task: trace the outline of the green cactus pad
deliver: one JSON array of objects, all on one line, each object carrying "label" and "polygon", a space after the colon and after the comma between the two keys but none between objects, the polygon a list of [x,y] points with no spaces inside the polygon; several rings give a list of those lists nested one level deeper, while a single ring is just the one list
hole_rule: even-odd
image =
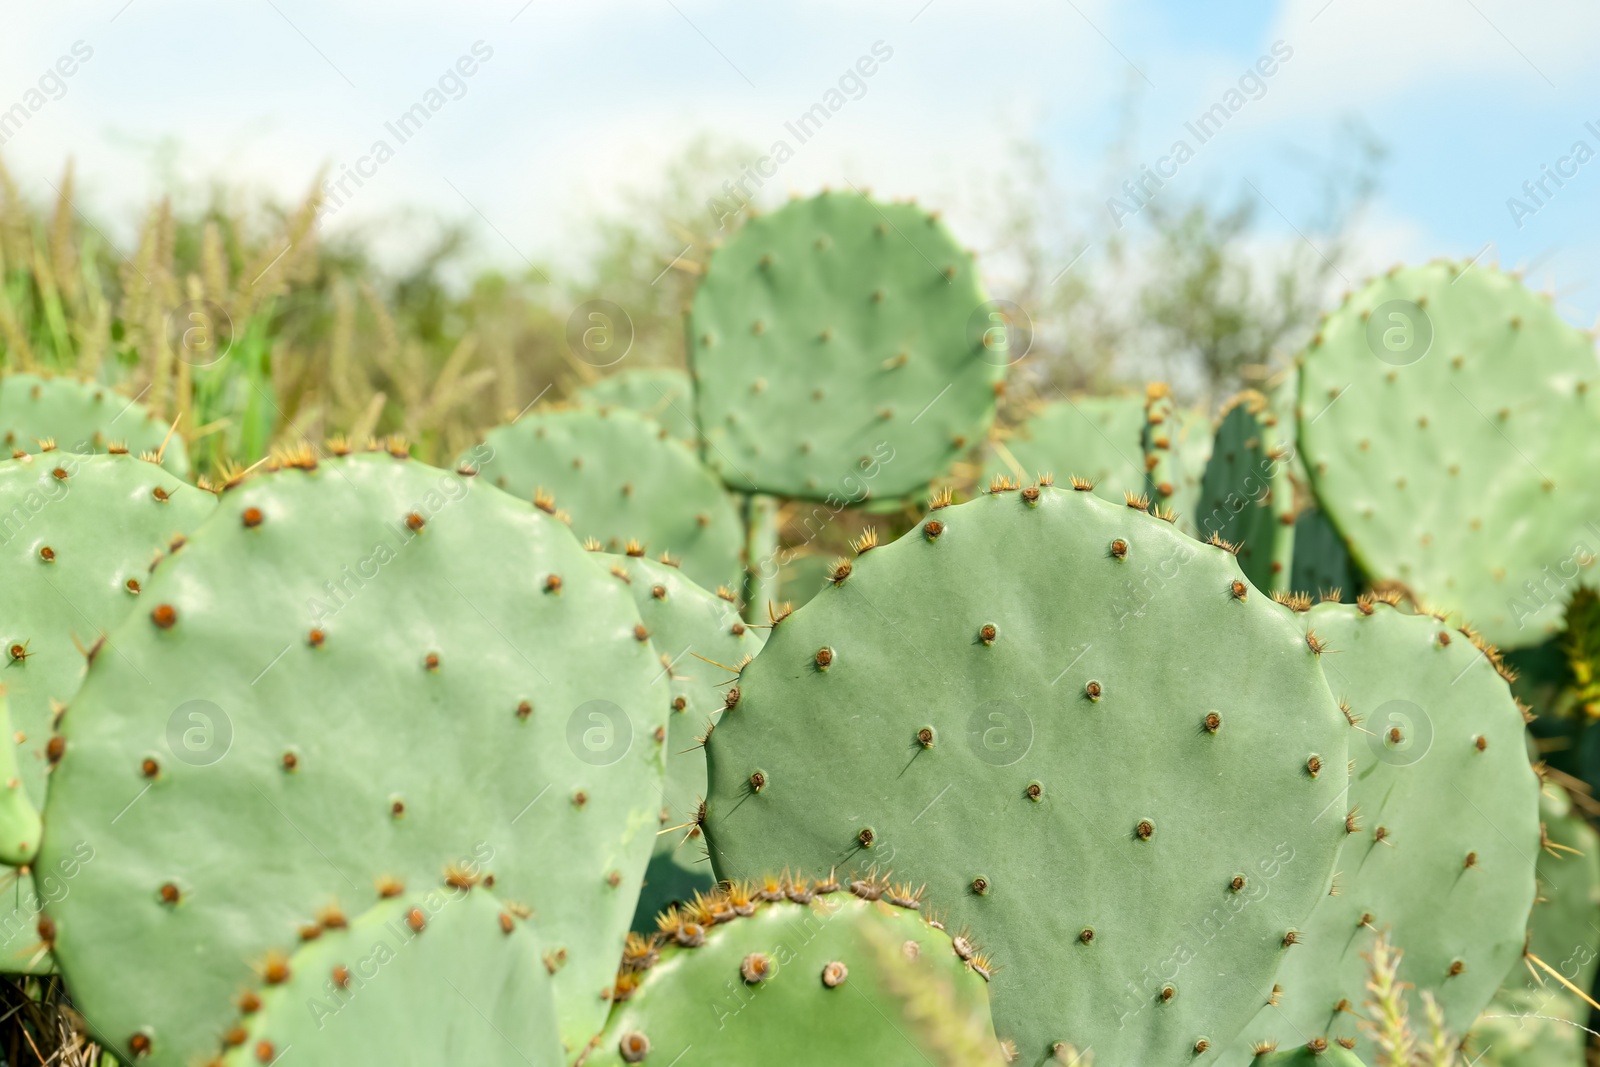
[{"label": "green cactus pad", "polygon": [[634,411],[656,422],[667,430],[672,437],[692,447],[698,443],[698,433],[693,414],[694,404],[692,384],[686,372],[677,368],[651,367],[628,370],[607,376],[581,390],[579,396],[585,402],[601,407],[618,407]]},{"label": "green cactus pad", "polygon": [[862,483],[876,500],[912,495],[922,489],[987,432],[1007,357],[983,343],[990,334],[989,308],[972,256],[959,247],[941,222],[911,203],[881,204],[854,193],[825,193],[753,219],[713,256],[695,294],[688,338],[706,461],[732,488],[807,499],[856,496]]},{"label": "green cactus pad", "polygon": [[1293,491],[1289,481],[1285,452],[1277,433],[1276,420],[1262,395],[1248,390],[1231,399],[1224,409],[1193,517],[1199,537],[1207,540],[1214,534],[1238,547],[1239,565],[1254,586],[1265,593],[1288,589],[1293,545]]},{"label": "green cactus pad", "polygon": [[747,658],[758,653],[765,641],[765,631],[745,624],[731,599],[702,590],[674,567],[641,557],[598,557],[629,590],[660,657],[671,704],[666,750],[667,772],[660,798],[660,829],[635,916],[634,929],[653,931],[655,916],[673,903],[690,900],[697,891],[710,891],[714,881],[697,820],[698,807],[706,794],[705,758],[698,739],[723,711],[726,691],[736,675],[718,664],[737,670]]},{"label": "green cactus pad", "polygon": [[1138,496],[1147,492],[1141,440],[1145,417],[1143,397],[1129,395],[1106,397],[1080,397],[1052,403],[1036,412],[994,448],[996,455],[985,465],[986,474],[1007,476],[1020,484],[1030,484],[1039,474],[1053,474],[1064,486],[1072,476],[1094,484],[1095,495],[1121,505],[1127,492]]},{"label": "green cactus pad", "polygon": [[1547,300],[1525,289],[1517,278],[1492,269],[1437,263],[1377,277],[1330,317],[1303,357],[1300,442],[1317,498],[1371,579],[1400,581],[1430,607],[1460,612],[1500,647],[1520,647],[1541,642],[1559,626],[1565,593],[1585,558],[1600,548],[1590,487],[1600,460],[1600,377],[1590,336],[1565,322]]},{"label": "green cactus pad", "polygon": [[1251,589],[1227,551],[1198,543],[1146,512],[1057,487],[1029,487],[939,509],[895,543],[866,552],[846,577],[779,625],[739,683],[740,698],[707,745],[711,790],[706,831],[717,873],[737,879],[792,862],[810,876],[837,866],[875,864],[927,889],[928,906],[978,931],[1002,967],[991,986],[997,1032],[1034,1065],[1064,1041],[1110,1064],[1206,1062],[1255,1012],[1294,930],[1326,890],[1343,830],[1337,808],[1349,730],[1323,679],[1313,641],[1289,611]]},{"label": "green cactus pad", "polygon": [[[874,900],[859,899],[835,882],[826,894],[809,884],[768,878],[761,886],[741,887],[662,917],[658,943],[632,942],[617,986],[621,1000],[583,1064],[587,1067],[621,1067],[628,1064],[697,1067],[780,1062],[802,1067],[866,1064],[901,1067],[998,1065],[1003,1062],[990,1020],[986,983],[962,958],[952,937],[916,912],[913,898],[902,898],[910,909],[887,903],[895,888],[876,880],[855,880],[856,888]],[[791,892],[805,904],[784,899]]]},{"label": "green cactus pad", "polygon": [[[42,827],[38,811],[21,780],[13,747],[0,747],[0,864],[15,867],[32,862],[36,856]],[[0,687],[0,739],[13,733],[12,721],[8,712],[8,703],[4,689]]]},{"label": "green cactus pad", "polygon": [[[1366,583],[1339,534],[1322,511],[1314,506],[1306,506],[1295,516],[1293,533],[1291,578],[1289,588],[1295,591],[1351,602],[1362,592]],[[1330,597],[1334,589],[1340,593],[1337,598]]]},{"label": "green cactus pad", "polygon": [[[83,455],[55,450],[0,463],[0,587],[6,591],[0,613],[0,684],[8,695],[11,724],[0,736],[16,740],[7,757],[33,805],[43,806],[49,765],[49,745],[57,711],[67,705],[83,679],[87,655],[118,656],[119,649],[98,644],[104,635],[140,605],[140,590],[155,559],[214,510],[215,497],[185,483],[161,467],[126,454]],[[49,961],[40,954],[36,927],[39,903],[31,875],[20,875],[20,889],[0,895],[0,970],[35,970]],[[2,772],[0,782],[9,781],[12,773]]]},{"label": "green cactus pad", "polygon": [[[602,1024],[605,989],[624,939],[657,827],[668,701],[664,679],[630,595],[558,521],[470,476],[379,453],[315,460],[309,452],[227,491],[216,513],[146,583],[138,612],[110,634],[117,656],[97,656],[61,725],[64,750],[52,776],[41,861],[47,869],[78,841],[95,853],[47,915],[54,923],[56,956],[91,1027],[124,1058],[147,1042],[151,1064],[187,1065],[217,1046],[268,953],[287,953],[330,905],[355,915],[395,886],[434,886],[447,865],[473,860],[494,878],[496,895],[528,904],[553,968],[563,1036],[580,1044]],[[614,741],[598,751],[583,738],[596,710],[607,717]]]},{"label": "green cactus pad", "polygon": [[1199,408],[1185,407],[1178,410],[1175,419],[1176,430],[1172,442],[1178,476],[1175,493],[1169,505],[1178,512],[1177,526],[1193,536],[1199,529],[1195,519],[1199,506],[1202,481],[1213,452],[1215,428],[1207,412]]},{"label": "green cactus pad", "polygon": [[220,1062],[225,1067],[254,1067],[279,1061],[311,1067],[348,1067],[353,1064],[452,1063],[510,1067],[564,1062],[554,1005],[553,982],[532,929],[487,889],[462,886],[426,888],[379,902],[343,926],[326,929],[297,949],[271,977],[282,979],[259,993],[260,1007],[241,1017],[224,1039],[231,1049]]},{"label": "green cactus pad", "polygon": [[735,504],[716,479],[686,446],[670,438],[662,427],[631,411],[553,410],[534,411],[489,433],[484,444],[490,452],[480,462],[468,453],[460,461],[477,465],[483,478],[518,496],[531,499],[541,490],[553,496],[554,505],[570,515],[572,528],[580,539],[595,538],[606,551],[622,552],[630,541],[637,541],[653,554],[669,553],[695,582],[710,588],[737,582],[743,534]]},{"label": "green cactus pad", "polygon": [[1367,954],[1380,931],[1403,953],[1397,977],[1412,987],[1412,1017],[1423,1018],[1419,992],[1431,991],[1443,1010],[1446,1029],[1464,1033],[1521,955],[1534,889],[1534,859],[1540,849],[1538,782],[1526,756],[1524,721],[1493,661],[1464,634],[1430,616],[1405,614],[1385,603],[1364,599],[1360,606],[1326,603],[1310,609],[1304,620],[1330,647],[1323,659],[1330,686],[1350,708],[1350,786],[1334,816],[1345,836],[1334,881],[1302,928],[1304,943],[1286,957],[1273,981],[1280,996],[1240,1033],[1242,1042],[1361,1038],[1355,1017],[1338,1005],[1360,1006],[1366,995]]},{"label": "green cactus pad", "polygon": [[8,452],[40,452],[40,442],[50,438],[61,451],[85,454],[106,452],[112,444],[123,444],[133,455],[158,452],[166,441],[162,464],[175,475],[188,477],[189,463],[183,440],[176,433],[168,440],[168,424],[155,418],[143,404],[127,399],[105,385],[68,378],[42,376],[30,373],[12,373],[0,377],[0,440]]}]

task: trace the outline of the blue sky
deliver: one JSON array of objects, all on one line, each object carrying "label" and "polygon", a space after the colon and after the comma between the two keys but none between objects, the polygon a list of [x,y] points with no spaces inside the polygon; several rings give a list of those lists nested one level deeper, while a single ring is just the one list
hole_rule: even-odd
[{"label": "blue sky", "polygon": [[[1328,151],[1342,122],[1359,119],[1389,148],[1379,196],[1359,232],[1362,268],[1445,255],[1534,264],[1533,280],[1559,291],[1565,311],[1588,324],[1600,309],[1592,262],[1600,247],[1600,158],[1580,167],[1538,207],[1520,189],[1582,140],[1600,147],[1600,65],[1590,55],[1600,11],[1581,0],[1552,0],[1534,10],[1518,0],[1253,0],[1209,5],[1101,0],[806,0],[761,4],[700,0],[454,0],[450,3],[362,0],[59,0],[47,6],[7,0],[6,34],[0,38],[0,115],[20,102],[79,40],[94,50],[64,88],[6,137],[0,157],[42,196],[68,156],[76,156],[87,203],[108,215],[126,215],[173,179],[195,189],[219,174],[285,196],[302,192],[320,165],[356,165],[380,138],[397,149],[327,225],[381,217],[402,204],[470,221],[481,230],[483,255],[506,262],[560,256],[582,241],[584,219],[651,177],[699,130],[766,147],[880,41],[894,53],[768,183],[769,196],[849,182],[943,206],[954,226],[980,248],[995,176],[1018,138],[1043,144],[1066,196],[1093,211],[1118,190],[1107,154],[1130,91],[1137,103],[1136,163],[1154,163],[1279,40],[1294,53],[1171,180],[1184,196],[1258,194],[1268,241],[1319,240],[1309,226],[1317,195],[1303,158]],[[414,138],[399,146],[383,125],[421,101],[478,42],[491,53]],[[1539,210],[1516,226],[1505,201],[1515,194]]]}]

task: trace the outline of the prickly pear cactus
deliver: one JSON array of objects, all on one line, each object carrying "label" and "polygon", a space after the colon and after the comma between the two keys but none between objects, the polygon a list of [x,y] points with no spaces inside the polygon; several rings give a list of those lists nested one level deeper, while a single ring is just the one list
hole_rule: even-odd
[{"label": "prickly pear cactus", "polygon": [[1350,603],[1364,590],[1365,582],[1339,533],[1329,522],[1325,514],[1314,506],[1306,506],[1294,517],[1290,590]]},{"label": "prickly pear cactus", "polygon": [[1182,407],[1176,413],[1172,444],[1177,472],[1176,488],[1170,506],[1178,512],[1177,526],[1192,535],[1200,530],[1195,520],[1199,505],[1202,481],[1213,451],[1215,428],[1206,411],[1195,407]]},{"label": "prickly pear cactus", "polygon": [[[1300,928],[1301,944],[1285,958],[1262,999],[1267,1004],[1240,1036],[1245,1046],[1267,1039],[1286,1045],[1311,1038],[1363,1040],[1352,1013],[1366,997],[1367,954],[1381,930],[1404,952],[1397,975],[1416,994],[1430,991],[1443,1010],[1444,1026],[1464,1033],[1520,958],[1534,890],[1534,858],[1540,847],[1538,780],[1527,761],[1524,721],[1492,652],[1482,651],[1467,633],[1442,624],[1432,616],[1403,614],[1385,602],[1364,598],[1358,606],[1324,603],[1308,610],[1303,620],[1335,654],[1323,656],[1330,686],[1343,700],[1350,722],[1348,794],[1328,816],[1346,837],[1333,883]],[[1411,1015],[1421,1019],[1424,1007],[1414,998]]]},{"label": "prickly pear cactus", "polygon": [[497,899],[491,890],[471,885],[477,872],[453,871],[454,885],[425,886],[378,902],[356,917],[325,916],[316,934],[291,954],[265,963],[267,987],[244,1002],[245,1011],[223,1037],[223,1067],[255,1067],[280,1060],[309,1067],[346,1067],[351,1064],[452,1063],[510,1067],[563,1063],[552,979],[524,907]]},{"label": "prickly pear cactus", "polygon": [[124,445],[133,455],[162,451],[162,465],[181,478],[189,476],[189,464],[183,440],[174,433],[168,440],[168,424],[156,419],[143,404],[123,397],[106,385],[69,378],[47,377],[29,373],[11,373],[0,377],[0,442],[8,452],[40,452],[42,440],[52,440],[59,450],[80,454],[105,453],[112,444]]},{"label": "prickly pear cactus", "polygon": [[1176,510],[1176,501],[1182,481],[1176,449],[1178,407],[1167,383],[1155,382],[1147,386],[1144,424],[1141,430],[1141,444],[1151,500],[1159,506]]},{"label": "prickly pear cactus", "polygon": [[[57,449],[0,463],[0,623],[0,684],[8,695],[11,726],[0,733],[15,743],[4,757],[16,770],[0,773],[0,783],[18,779],[26,801],[43,806],[56,715],[67,706],[82,681],[88,656],[119,656],[121,650],[104,644],[104,635],[137,608],[153,562],[214,510],[216,498],[183,482],[163,468],[127,454],[82,455]],[[32,873],[18,875],[18,889],[0,898],[0,966],[9,971],[49,968],[35,931],[40,906]]]},{"label": "prickly pear cactus", "polygon": [[938,218],[909,203],[881,204],[855,193],[826,192],[749,221],[713,258],[696,291],[689,327],[689,350],[706,461],[731,488],[808,499],[851,496],[862,482],[875,500],[908,496],[922,489],[984,435],[993,417],[996,388],[1012,358],[1001,313],[988,303],[971,254],[960,248]]},{"label": "prickly pear cactus", "polygon": [[649,367],[629,370],[607,376],[581,390],[579,395],[587,403],[601,407],[618,407],[634,411],[656,422],[667,430],[671,436],[691,447],[697,446],[698,433],[694,418],[694,401],[691,381],[686,371],[668,367]]},{"label": "prickly pear cactus", "polygon": [[654,931],[655,916],[673,903],[690,900],[698,892],[710,891],[714,883],[698,820],[698,809],[706,794],[705,758],[699,740],[724,709],[727,692],[745,661],[761,650],[766,632],[745,624],[730,593],[712,594],[692,583],[679,569],[641,557],[597,557],[631,593],[659,657],[671,707],[666,745],[667,773],[662,787],[659,830],[635,916],[635,930]]},{"label": "prickly pear cactus", "polygon": [[1431,607],[1461,612],[1502,648],[1537,644],[1558,627],[1565,593],[1600,547],[1588,486],[1600,459],[1600,376],[1590,335],[1565,322],[1548,300],[1525,289],[1516,277],[1489,268],[1443,262],[1393,272],[1372,281],[1329,318],[1302,358],[1300,442],[1318,500],[1350,546],[1358,565],[1374,580],[1399,580]]},{"label": "prickly pear cactus", "polygon": [[[14,749],[0,746],[0,863],[14,868],[32,862],[36,856],[42,827],[37,809],[20,778]],[[13,732],[5,690],[0,689],[0,738]]]},{"label": "prickly pear cactus", "polygon": [[1039,1064],[1059,1042],[1087,1048],[1104,1064],[1209,1062],[1255,1012],[1283,958],[1303,950],[1290,937],[1326,890],[1344,828],[1338,815],[1349,730],[1317,666],[1320,643],[1289,611],[1252,590],[1228,551],[1196,542],[1144,510],[1111,504],[1090,493],[1037,485],[938,509],[893,545],[867,548],[835,585],[779,625],[739,681],[740,697],[706,744],[711,786],[705,831],[719,875],[740,879],[788,862],[815,876],[837,865],[874,863],[927,890],[926,901],[957,929],[971,924],[1003,965],[990,987],[998,1036],[1015,1041],[1022,1063]]},{"label": "prickly pear cactus", "polygon": [[1193,517],[1200,537],[1207,540],[1214,534],[1236,546],[1240,567],[1254,586],[1265,593],[1289,588],[1293,544],[1294,504],[1283,447],[1278,438],[1276,420],[1263,395],[1248,390],[1231,399],[1224,409]]},{"label": "prickly pear cactus", "polygon": [[[653,554],[669,553],[696,583],[713,588],[736,581],[743,535],[735,505],[720,484],[687,447],[672,438],[663,427],[622,408],[601,412],[580,409],[535,411],[490,432],[484,444],[489,451],[479,463],[481,476],[509,492],[567,513],[579,539],[595,538],[606,551],[619,552],[635,540]],[[477,463],[469,453],[461,462]]]},{"label": "prickly pear cactus", "polygon": [[1120,505],[1128,492],[1137,496],[1147,492],[1141,437],[1145,419],[1143,398],[1132,394],[1123,396],[1077,397],[1045,405],[991,449],[996,453],[986,466],[987,474],[1008,476],[1020,484],[1028,484],[1041,474],[1052,474],[1065,485],[1071,477],[1094,484],[1094,494]]},{"label": "prickly pear cactus", "polygon": [[[110,633],[116,656],[97,656],[61,724],[40,859],[46,869],[81,842],[93,851],[64,896],[46,906],[57,959],[84,1014],[122,1058],[186,1066],[212,1051],[233,1023],[236,999],[264,981],[272,954],[288,955],[334,907],[353,915],[404,889],[435,885],[448,865],[477,862],[499,896],[529,905],[553,975],[563,1036],[581,1044],[601,1025],[606,987],[625,936],[657,825],[668,702],[660,666],[628,591],[584,550],[563,523],[473,477],[385,454],[339,455],[319,462],[306,449],[226,492],[216,512],[143,588],[138,612]],[[608,744],[588,743],[595,716],[605,719]]]},{"label": "prickly pear cactus", "polygon": [[914,1067],[996,1067],[1004,1061],[990,1021],[986,987],[977,969],[989,967],[966,932],[955,938],[918,912],[914,889],[866,876],[814,882],[773,878],[729,889],[662,916],[658,938],[631,942],[616,987],[618,1005],[584,1061],[585,1067],[619,1067],[631,1064],[707,1067],[780,1061],[802,1067],[860,1064]]}]

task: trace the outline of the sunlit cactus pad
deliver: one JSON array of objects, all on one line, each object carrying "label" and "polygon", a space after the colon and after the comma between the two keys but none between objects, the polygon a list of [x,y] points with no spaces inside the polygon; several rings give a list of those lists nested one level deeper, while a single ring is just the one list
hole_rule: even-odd
[{"label": "sunlit cactus pad", "polygon": [[461,457],[461,462],[477,467],[482,477],[513,494],[570,517],[572,528],[580,539],[594,538],[606,552],[623,552],[632,541],[656,557],[667,552],[696,583],[712,588],[737,581],[743,536],[737,511],[721,484],[684,444],[655,422],[626,409],[553,409],[529,412],[516,421],[492,430],[479,448]]},{"label": "sunlit cactus pad", "polygon": [[145,405],[99,383],[25,373],[10,373],[0,377],[0,441],[8,455],[17,452],[40,452],[43,442],[50,439],[59,450],[82,454],[106,452],[112,445],[121,445],[134,455],[161,452],[163,466],[182,478],[189,475],[189,463],[181,435],[169,433],[169,424],[156,418]]},{"label": "sunlit cactus pad", "polygon": [[564,1062],[554,1008],[553,981],[538,940],[517,903],[499,901],[490,889],[469,887],[473,872],[459,871],[456,886],[424,886],[376,904],[344,925],[326,928],[291,954],[264,965],[274,981],[243,1005],[248,1008],[224,1036],[224,1067],[258,1067],[265,1063],[303,1064],[307,1067],[349,1067],[354,1064],[459,1063],[485,1067],[517,1067]]},{"label": "sunlit cactus pad", "polygon": [[707,789],[705,759],[699,740],[724,709],[727,690],[744,661],[758,653],[765,641],[765,630],[745,624],[729,591],[713,594],[695,585],[677,568],[638,556],[596,557],[631,593],[661,661],[663,698],[671,700],[666,748],[667,772],[661,795],[660,828],[635,917],[635,929],[654,929],[654,917],[673,903],[691,899],[697,891],[710,891],[714,878],[696,816]]},{"label": "sunlit cactus pad", "polygon": [[598,407],[617,407],[632,410],[660,424],[675,438],[692,447],[696,445],[698,437],[694,416],[694,402],[691,382],[685,371],[667,366],[632,369],[609,375],[583,388],[578,395],[585,401]]},{"label": "sunlit cactus pad", "polygon": [[1411,1016],[1423,1018],[1420,992],[1430,992],[1442,1007],[1447,1028],[1463,1034],[1521,956],[1534,891],[1534,863],[1540,849],[1539,782],[1527,759],[1524,720],[1496,663],[1465,633],[1426,615],[1408,615],[1382,601],[1364,598],[1359,605],[1320,604],[1304,615],[1305,621],[1329,646],[1323,659],[1331,686],[1349,711],[1351,769],[1348,794],[1329,816],[1346,836],[1333,885],[1301,928],[1304,943],[1286,957],[1270,987],[1275,998],[1240,1035],[1245,1044],[1272,1039],[1284,1045],[1310,1037],[1364,1039],[1350,1010],[1365,1000],[1369,954],[1380,931],[1403,953],[1397,977],[1412,990]]},{"label": "sunlit cactus pad", "polygon": [[[528,905],[553,974],[563,1035],[581,1044],[597,1029],[657,826],[668,706],[666,683],[630,595],[557,520],[477,479],[379,452],[319,460],[306,448],[225,493],[216,511],[144,586],[138,612],[115,630],[61,723],[61,757],[52,776],[41,862],[47,868],[82,842],[94,851],[62,898],[48,905],[58,961],[90,1026],[119,1053],[184,1067],[213,1052],[233,1022],[236,998],[262,983],[271,953],[288,954],[336,907],[355,916],[389,893],[435,885],[448,865],[475,861],[502,897]],[[596,713],[608,719],[610,743],[591,749],[581,735]]]},{"label": "sunlit cactus pad", "polygon": [[1206,1063],[1253,1016],[1299,925],[1326,890],[1343,830],[1339,808],[1349,728],[1322,678],[1316,640],[1290,611],[1251,589],[1229,552],[1196,542],[1144,510],[1109,503],[1088,492],[1036,485],[938,509],[894,544],[868,548],[841,581],[777,626],[706,747],[712,787],[705,829],[719,875],[740,879],[789,862],[811,877],[836,866],[873,864],[927,890],[924,905],[978,931],[1003,966],[991,985],[996,1031],[1034,1065],[1064,1042],[1109,1063]]},{"label": "sunlit cactus pad", "polygon": [[771,878],[717,892],[660,917],[658,935],[631,941],[614,991],[618,1002],[604,1032],[595,1039],[584,1067],[622,1067],[629,1064],[700,1067],[777,1062],[803,1067],[868,1064],[886,1067],[998,1067],[1005,1062],[990,1021],[985,972],[995,966],[969,932],[951,933],[919,913],[914,888],[864,874],[809,881]]},{"label": "sunlit cactus pad", "polygon": [[983,437],[994,414],[994,390],[1010,357],[984,342],[996,335],[973,257],[960,247],[939,219],[911,203],[880,204],[854,192],[827,192],[753,219],[713,256],[692,304],[689,343],[706,462],[732,487],[803,498],[854,497],[862,480],[874,498],[895,498],[917,492]]},{"label": "sunlit cactus pad", "polygon": [[1370,282],[1327,319],[1305,354],[1300,384],[1300,442],[1317,497],[1371,579],[1400,581],[1431,607],[1459,611],[1502,648],[1537,644],[1559,625],[1565,589],[1599,546],[1591,488],[1600,459],[1600,371],[1590,335],[1564,321],[1549,300],[1524,288],[1519,279],[1491,268],[1441,262],[1392,272]]}]

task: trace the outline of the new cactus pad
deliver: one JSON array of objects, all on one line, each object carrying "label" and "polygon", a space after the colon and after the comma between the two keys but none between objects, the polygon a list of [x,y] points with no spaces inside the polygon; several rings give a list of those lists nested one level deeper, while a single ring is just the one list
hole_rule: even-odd
[{"label": "new cactus pad", "polygon": [[[1416,995],[1427,990],[1438,1000],[1447,1030],[1464,1033],[1522,955],[1540,843],[1538,781],[1526,756],[1524,721],[1494,656],[1466,633],[1427,615],[1407,615],[1384,602],[1364,597],[1359,605],[1320,603],[1302,618],[1329,646],[1323,661],[1330,685],[1348,708],[1351,772],[1333,818],[1345,839],[1333,881],[1301,928],[1304,944],[1286,956],[1272,982],[1273,1000],[1240,1035],[1242,1042],[1362,1039],[1352,1009],[1365,999],[1369,953],[1380,930],[1403,952],[1396,977]],[[1422,1004],[1413,1000],[1411,1016],[1422,1018]]]},{"label": "new cactus pad", "polygon": [[815,878],[835,867],[873,865],[925,890],[924,903],[957,930],[971,925],[1001,965],[990,986],[997,1035],[1014,1042],[1021,1063],[1041,1065],[1058,1045],[1090,1048],[1102,1064],[1210,1062],[1261,1005],[1284,958],[1302,950],[1294,934],[1326,889],[1344,830],[1339,807],[1349,730],[1317,665],[1322,643],[1292,613],[1251,589],[1228,551],[1193,541],[1147,511],[1049,485],[994,493],[958,506],[940,507],[894,544],[865,549],[833,586],[779,624],[739,681],[739,696],[706,745],[711,789],[705,830],[719,876],[744,879],[786,863]]},{"label": "new cactus pad", "polygon": [[601,408],[618,407],[634,411],[658,423],[673,437],[691,447],[697,446],[698,433],[694,418],[694,402],[692,384],[686,372],[676,368],[652,367],[632,369],[604,377],[582,389],[578,396],[587,403]]},{"label": "new cactus pad", "polygon": [[1302,1045],[1289,1049],[1272,1051],[1255,1056],[1251,1062],[1251,1067],[1365,1067],[1364,1062],[1353,1053],[1335,1044],[1329,1045],[1324,1043],[1316,1046]]},{"label": "new cactus pad", "polygon": [[952,935],[920,914],[914,888],[867,875],[820,880],[767,878],[710,895],[660,917],[659,935],[631,942],[615,987],[618,1004],[583,1067],[621,1067],[632,1064],[695,1067],[781,1062],[802,1067],[867,1064],[889,1067],[996,1067],[1004,1061],[990,1021],[986,981],[978,972],[991,966],[967,933]]},{"label": "new cactus pad", "polygon": [[215,513],[145,584],[137,612],[110,634],[117,656],[98,656],[64,717],[46,812],[45,869],[82,842],[94,851],[62,897],[46,906],[57,959],[91,1028],[122,1057],[185,1066],[212,1052],[234,1024],[237,1001],[271,982],[271,962],[328,927],[331,915],[358,915],[380,901],[436,885],[449,866],[476,862],[498,897],[527,905],[553,979],[563,1038],[579,1045],[596,1030],[655,837],[669,700],[658,660],[627,590],[586,552],[563,523],[469,475],[432,468],[398,454],[341,454],[319,461],[306,448],[226,491]]},{"label": "new cactus pad", "polygon": [[994,414],[996,388],[1011,358],[980,282],[972,255],[961,248],[938,218],[909,203],[881,204],[855,193],[827,192],[752,219],[713,256],[694,298],[689,327],[689,348],[705,460],[731,488],[811,499],[857,496],[860,485],[878,500],[917,493],[983,437]]},{"label": "new cactus pad", "polygon": [[654,554],[669,553],[695,582],[713,588],[736,580],[743,535],[735,505],[717,480],[687,448],[656,423],[628,410],[536,410],[488,433],[481,458],[464,454],[462,462],[479,465],[481,476],[509,492],[566,513],[579,539],[594,538],[608,551],[621,552],[633,540]]},{"label": "new cactus pad", "polygon": [[1589,335],[1564,321],[1549,300],[1527,290],[1516,277],[1485,267],[1441,262],[1389,273],[1370,282],[1329,317],[1304,355],[1300,384],[1300,443],[1317,498],[1371,579],[1399,581],[1430,607],[1461,612],[1502,648],[1538,644],[1559,626],[1564,595],[1600,546],[1591,494],[1585,491],[1600,460],[1600,403],[1595,352]]},{"label": "new cactus pad", "polygon": [[1053,474],[1065,485],[1070,477],[1093,483],[1095,494],[1120,505],[1128,491],[1138,495],[1147,492],[1141,436],[1146,417],[1142,397],[1128,395],[1107,397],[1078,397],[1046,404],[991,449],[996,453],[986,466],[986,473],[1005,475],[1022,485],[1031,482],[1041,474]]},{"label": "new cactus pad", "polygon": [[1289,481],[1285,451],[1277,435],[1276,419],[1262,394],[1248,391],[1233,398],[1225,407],[1201,486],[1193,519],[1201,539],[1216,535],[1236,546],[1239,565],[1253,585],[1264,593],[1288,589],[1294,536],[1293,491]]},{"label": "new cactus pad", "polygon": [[348,1067],[353,1064],[460,1063],[484,1067],[524,1067],[528,1064],[561,1064],[564,1060],[555,1013],[554,982],[523,906],[497,899],[491,890],[472,884],[481,874],[464,868],[451,873],[454,884],[420,885],[351,917],[340,916],[290,954],[264,963],[265,988],[244,1002],[246,1009],[224,1035],[222,1067],[259,1067],[264,1063],[304,1064],[308,1067]]},{"label": "new cactus pad", "polygon": [[765,631],[745,624],[730,596],[715,595],[696,586],[677,568],[638,556],[596,557],[631,594],[660,659],[671,707],[666,745],[667,773],[661,789],[660,828],[635,917],[635,929],[653,930],[655,916],[670,905],[712,888],[713,879],[698,821],[698,809],[706,794],[705,758],[699,740],[724,709],[727,691],[743,662],[758,653],[765,641]]},{"label": "new cactus pad", "polygon": [[8,452],[40,452],[43,441],[50,440],[62,451],[84,454],[105,452],[114,444],[124,445],[133,455],[162,451],[162,464],[178,476],[188,476],[189,465],[183,440],[175,433],[168,439],[169,425],[155,418],[142,403],[123,397],[106,385],[69,378],[43,376],[31,373],[11,373],[0,376],[0,442]]}]

